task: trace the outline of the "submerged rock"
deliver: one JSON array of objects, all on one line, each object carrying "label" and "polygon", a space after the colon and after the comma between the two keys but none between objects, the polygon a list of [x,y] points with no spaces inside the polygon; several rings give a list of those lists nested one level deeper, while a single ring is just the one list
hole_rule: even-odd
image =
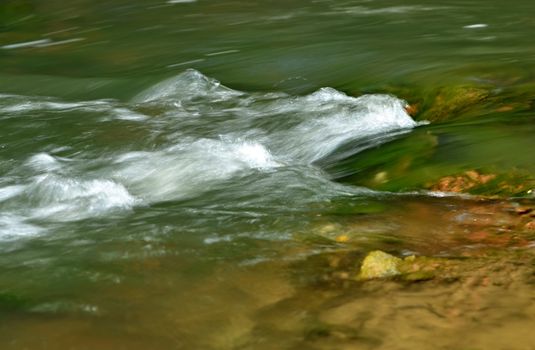
[{"label": "submerged rock", "polygon": [[472,86],[464,86],[451,86],[445,87],[439,90],[430,104],[424,112],[422,116],[424,119],[436,121],[441,121],[453,118],[468,112],[468,111],[481,109],[481,103],[486,100],[491,96],[490,87]]},{"label": "submerged rock", "polygon": [[417,282],[430,280],[435,278],[436,269],[444,268],[448,265],[447,261],[443,259],[423,257],[410,256],[403,259],[394,256],[379,250],[376,250],[369,253],[363,260],[358,279],[363,281],[377,279],[396,277],[401,281],[410,282]]},{"label": "submerged rock", "polygon": [[530,195],[530,190],[535,180],[532,175],[524,171],[515,170],[504,173],[486,173],[476,170],[468,170],[463,173],[446,176],[439,179],[432,183],[427,183],[425,187],[433,191],[460,193],[468,193],[483,196],[506,197],[525,197]]},{"label": "submerged rock", "polygon": [[450,192],[461,193],[466,192],[475,187],[487,184],[490,181],[496,178],[496,174],[481,174],[475,170],[469,170],[462,174],[457,175],[453,176],[447,176],[439,179],[437,183],[430,186],[430,189],[435,191]]},{"label": "submerged rock", "polygon": [[390,277],[400,275],[399,267],[403,260],[394,256],[378,250],[377,251],[373,251],[368,254],[363,261],[358,278],[361,280],[368,280],[373,279]]},{"label": "submerged rock", "polygon": [[526,224],[525,223],[524,229],[527,230],[531,231],[535,231],[535,220],[533,220],[531,221]]}]

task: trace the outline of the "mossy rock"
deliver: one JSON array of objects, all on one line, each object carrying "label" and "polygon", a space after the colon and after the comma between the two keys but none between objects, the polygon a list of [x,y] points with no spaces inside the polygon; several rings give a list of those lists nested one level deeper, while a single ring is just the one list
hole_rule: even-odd
[{"label": "mossy rock", "polygon": [[[531,170],[526,165],[527,157],[521,155],[529,141],[526,135],[516,139],[512,133],[502,133],[485,130],[478,133],[470,130],[452,143],[450,137],[456,137],[450,129],[426,127],[414,131],[397,139],[343,159],[324,166],[325,171],[332,175],[334,180],[376,190],[397,192],[422,190],[422,189],[445,192],[464,193],[485,196],[508,197],[530,197],[535,187],[535,178]],[[515,152],[518,148],[520,155],[512,155],[507,162],[511,163],[504,166],[493,165],[490,161],[494,155],[505,156],[505,152]],[[509,147],[507,151],[500,152],[495,145],[484,146],[494,135],[501,138],[501,145]],[[472,139],[481,140],[478,146],[469,144]],[[466,149],[466,154],[458,153],[460,149]]]},{"label": "mossy rock", "polygon": [[420,116],[423,119],[433,121],[442,121],[454,118],[469,113],[473,113],[477,111],[482,111],[484,103],[491,99],[492,93],[489,87],[467,86],[451,86],[445,87],[437,91],[436,95],[424,102],[424,106],[422,106],[422,112]]},{"label": "mossy rock", "polygon": [[324,170],[330,174],[338,181],[384,191],[398,191],[404,189],[415,189],[421,186],[422,181],[419,177],[405,176],[414,169],[420,169],[431,161],[438,144],[438,138],[425,130],[416,130],[410,134],[395,140],[350,156],[344,159],[323,166]]},{"label": "mossy rock", "polygon": [[498,81],[487,80],[486,82],[471,83],[461,82],[452,82],[448,85],[415,86],[385,86],[384,91],[406,100],[409,104],[408,113],[418,120],[427,120],[433,122],[440,122],[461,119],[477,118],[498,113],[533,110],[534,95],[533,90],[533,83],[508,86]]}]

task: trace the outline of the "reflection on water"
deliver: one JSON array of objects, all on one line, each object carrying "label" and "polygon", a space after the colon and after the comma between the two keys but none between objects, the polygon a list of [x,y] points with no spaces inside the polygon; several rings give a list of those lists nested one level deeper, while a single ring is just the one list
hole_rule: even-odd
[{"label": "reflection on water", "polygon": [[[7,0],[0,5],[0,251],[0,348],[5,349],[527,349],[532,347],[535,219],[533,163],[533,46],[531,42],[533,2],[521,0],[506,8],[499,2],[349,1],[122,1],[55,1]],[[400,257],[416,256],[411,277],[364,281],[358,280],[359,265],[368,252],[379,249]]]}]

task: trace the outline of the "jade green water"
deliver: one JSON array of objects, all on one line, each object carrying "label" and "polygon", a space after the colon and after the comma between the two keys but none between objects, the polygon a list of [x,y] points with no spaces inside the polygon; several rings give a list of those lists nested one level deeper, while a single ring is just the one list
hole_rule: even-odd
[{"label": "jade green water", "polygon": [[[222,1],[52,1],[3,0],[0,10],[0,349],[533,349],[534,235],[526,209],[534,207],[535,91],[534,2],[519,0],[506,4],[496,1]],[[358,281],[356,277],[364,255],[377,248],[401,257],[413,255],[450,259],[462,271],[415,283],[400,280]],[[446,177],[462,176],[471,170],[493,178],[460,194],[436,186]]]}]

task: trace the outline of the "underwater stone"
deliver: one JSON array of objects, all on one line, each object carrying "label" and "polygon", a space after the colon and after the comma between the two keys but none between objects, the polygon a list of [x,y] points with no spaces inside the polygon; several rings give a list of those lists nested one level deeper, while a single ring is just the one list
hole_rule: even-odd
[{"label": "underwater stone", "polygon": [[527,230],[535,231],[535,220],[533,220],[529,222],[523,227]]},{"label": "underwater stone", "polygon": [[402,259],[396,257],[381,251],[377,250],[378,251],[373,251],[368,254],[363,261],[358,278],[361,280],[366,280],[373,279],[390,277],[400,275],[399,266],[402,261]]}]

